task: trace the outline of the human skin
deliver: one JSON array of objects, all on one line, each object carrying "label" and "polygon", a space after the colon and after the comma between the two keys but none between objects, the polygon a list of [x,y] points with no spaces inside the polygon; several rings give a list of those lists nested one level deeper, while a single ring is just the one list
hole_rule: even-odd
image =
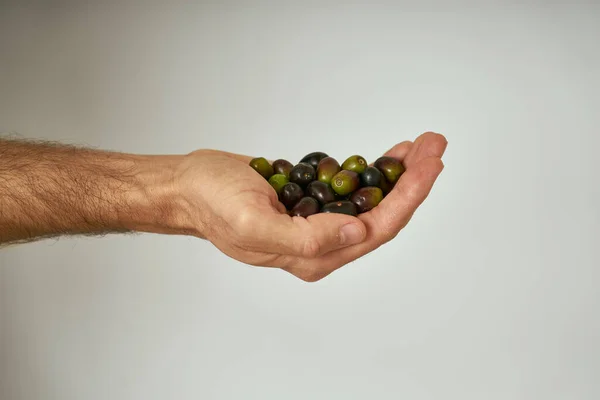
[{"label": "human skin", "polygon": [[317,214],[304,218],[287,215],[275,192],[265,179],[247,165],[251,157],[214,150],[198,150],[186,155],[138,155],[87,149],[53,143],[0,139],[0,245],[19,243],[64,235],[87,235],[129,232],[192,235],[209,241],[226,255],[249,265],[280,268],[305,281],[311,282],[319,280],[346,264],[376,249],[396,237],[428,195],[443,168],[442,157],[448,143],[441,134],[426,132],[413,141],[398,143],[385,154],[402,160],[406,170],[394,188],[376,208],[357,217],[340,214]]}]

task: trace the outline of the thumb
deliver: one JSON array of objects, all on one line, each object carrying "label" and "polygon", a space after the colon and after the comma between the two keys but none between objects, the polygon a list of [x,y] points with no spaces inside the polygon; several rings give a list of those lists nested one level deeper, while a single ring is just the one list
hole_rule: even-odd
[{"label": "thumb", "polygon": [[285,214],[272,215],[268,217],[264,216],[254,233],[256,244],[260,244],[265,252],[308,258],[314,258],[335,250],[348,246],[360,243],[365,240],[367,231],[366,227],[362,221],[355,217],[347,215],[330,213],[332,214],[318,214],[312,215],[307,218],[299,217],[291,217]]}]

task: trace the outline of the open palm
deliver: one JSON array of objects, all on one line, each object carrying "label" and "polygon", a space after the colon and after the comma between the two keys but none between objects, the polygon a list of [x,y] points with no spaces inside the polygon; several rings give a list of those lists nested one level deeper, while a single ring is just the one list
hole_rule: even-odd
[{"label": "open palm", "polygon": [[197,224],[196,231],[230,257],[251,265],[281,268],[306,281],[315,281],[321,279],[342,266],[368,253],[394,238],[409,221],[416,210],[428,195],[437,177],[443,169],[442,156],[448,143],[442,135],[429,132],[420,136],[413,142],[407,141],[398,144],[384,154],[402,160],[406,170],[394,188],[377,207],[368,212],[355,217],[342,214],[315,214],[307,218],[291,217],[285,213],[285,207],[278,201],[277,194],[267,182],[247,164],[252,157],[217,151],[203,150],[190,154],[181,173],[182,191],[186,200],[198,214],[190,216]]}]

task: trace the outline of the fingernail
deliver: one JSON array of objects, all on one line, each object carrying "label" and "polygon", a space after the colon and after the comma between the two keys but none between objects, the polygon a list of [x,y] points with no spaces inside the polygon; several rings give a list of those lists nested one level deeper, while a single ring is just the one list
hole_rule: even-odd
[{"label": "fingernail", "polygon": [[353,224],[347,224],[342,227],[340,231],[340,243],[344,245],[350,245],[359,243],[363,241],[364,235],[361,229],[357,225]]}]

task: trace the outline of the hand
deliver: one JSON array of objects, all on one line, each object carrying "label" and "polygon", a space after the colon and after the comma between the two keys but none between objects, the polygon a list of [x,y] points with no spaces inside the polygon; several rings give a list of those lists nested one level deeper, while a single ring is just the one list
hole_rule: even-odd
[{"label": "hand", "polygon": [[250,157],[217,151],[201,150],[187,155],[177,173],[176,185],[194,234],[207,239],[228,256],[245,263],[257,266],[280,268],[308,282],[317,281],[344,265],[370,252],[394,238],[409,221],[419,205],[425,200],[443,167],[441,158],[447,145],[446,139],[441,135],[429,132],[417,138],[414,143],[409,141],[400,143],[384,154],[402,160],[407,169],[394,188],[376,208],[357,217],[340,214],[316,214],[305,218],[288,216],[271,185],[248,165]]}]

